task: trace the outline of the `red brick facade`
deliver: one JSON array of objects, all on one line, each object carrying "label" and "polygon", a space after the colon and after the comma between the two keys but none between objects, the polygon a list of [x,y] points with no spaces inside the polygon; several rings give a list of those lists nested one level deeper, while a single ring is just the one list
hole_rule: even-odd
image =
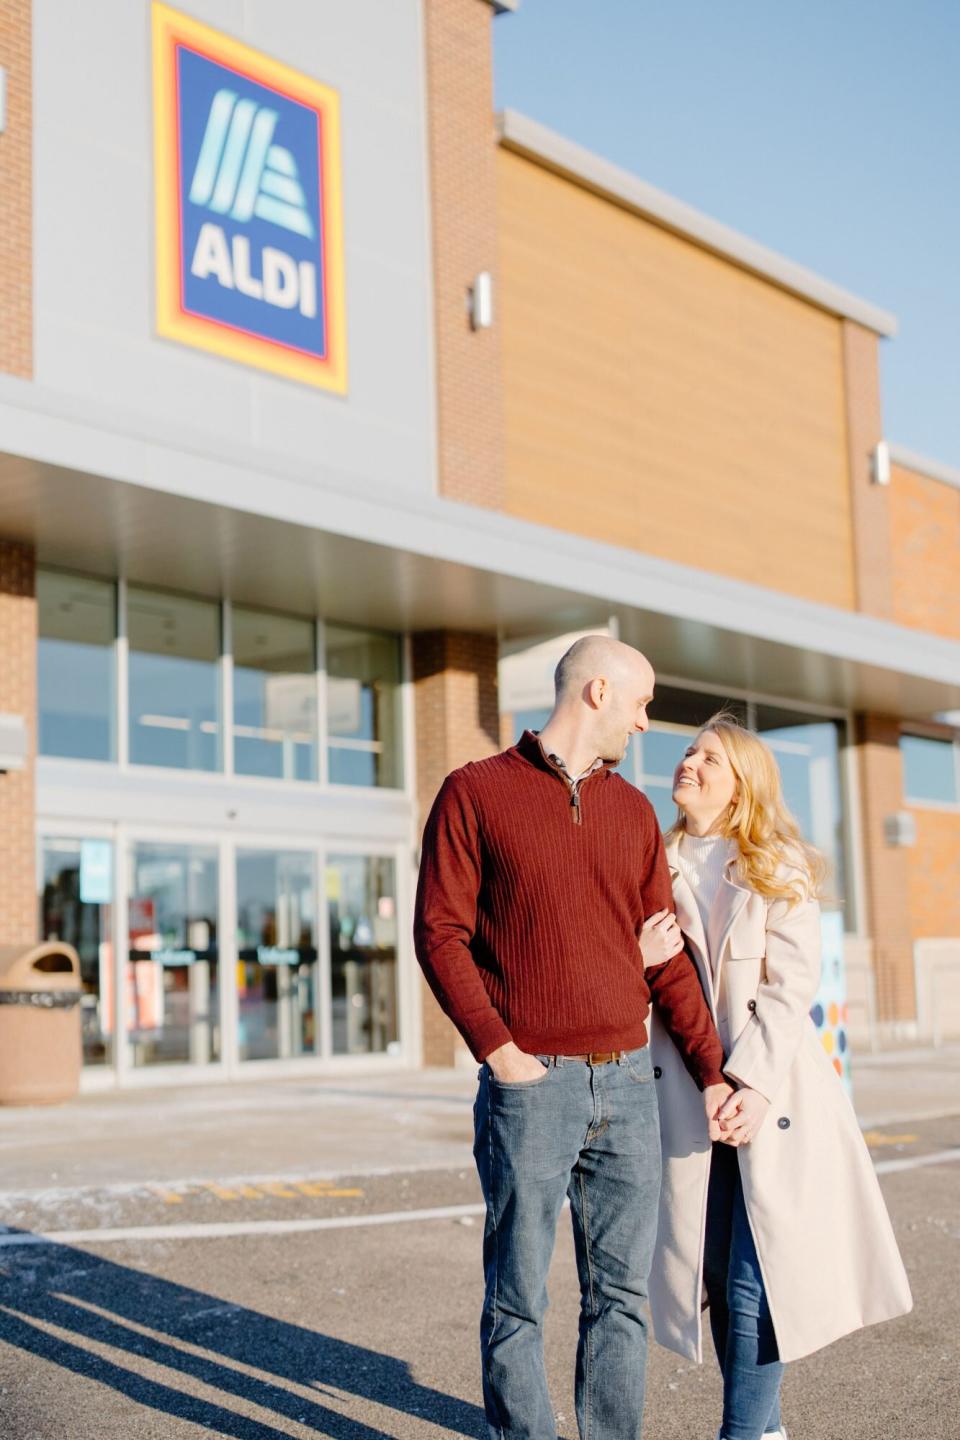
[{"label": "red brick facade", "polygon": [[891,845],[885,835],[884,820],[904,809],[902,767],[899,745],[900,723],[893,717],[866,715],[858,717],[856,738],[859,746],[862,823],[866,886],[866,925],[873,939],[873,949],[878,1021],[888,1027],[915,1019],[915,1005],[912,950],[913,938],[909,900],[911,861],[910,848]]},{"label": "red brick facade", "polygon": [[[463,764],[495,752],[500,748],[497,690],[497,642],[494,636],[435,631],[413,637],[418,808],[420,829],[446,774]],[[423,1055],[425,1064],[452,1064],[460,1041],[424,983],[423,987]]]},{"label": "red brick facade", "polygon": [[0,337],[0,371],[29,379],[32,375],[33,357],[32,286],[32,115],[31,0],[0,0],[0,64],[6,69],[7,103],[6,129],[0,134]]},{"label": "red brick facade", "polygon": [[37,619],[36,612],[34,555],[31,546],[0,539],[0,712],[25,717],[30,741],[27,769],[0,774],[0,945],[32,942],[36,937],[35,820],[33,756],[35,752]]},{"label": "red brick facade", "polygon": [[848,458],[853,520],[854,558],[858,609],[881,618],[891,618],[893,609],[891,578],[891,544],[888,488],[872,483],[871,456],[876,446],[883,438],[880,388],[878,336],[851,321],[842,321],[844,377],[848,444]]},{"label": "red brick facade", "polygon": [[[425,7],[437,386],[439,488],[442,495],[474,505],[503,508],[503,436],[500,349],[496,320],[497,270],[496,145],[493,108],[491,23],[493,11],[485,0],[426,0]],[[473,331],[468,308],[470,288],[481,271],[493,276],[494,326]]]},{"label": "red brick facade", "polygon": [[949,638],[960,641],[960,490],[935,479],[895,465],[889,490],[892,539],[892,579],[894,618],[900,623]]}]

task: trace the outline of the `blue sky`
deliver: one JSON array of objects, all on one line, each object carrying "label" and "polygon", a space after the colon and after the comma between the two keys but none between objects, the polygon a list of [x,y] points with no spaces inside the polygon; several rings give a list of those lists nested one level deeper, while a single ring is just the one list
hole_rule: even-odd
[{"label": "blue sky", "polygon": [[885,432],[890,440],[948,465],[960,466],[960,0],[593,0],[521,0],[518,12],[500,16],[494,25],[496,104],[523,112],[716,218],[898,316],[899,334],[882,345]]}]

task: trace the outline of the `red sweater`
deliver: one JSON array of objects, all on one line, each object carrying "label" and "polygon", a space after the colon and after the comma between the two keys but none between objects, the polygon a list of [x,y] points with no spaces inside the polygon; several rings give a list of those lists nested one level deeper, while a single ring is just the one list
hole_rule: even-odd
[{"label": "red sweater", "polygon": [[437,797],[424,832],[415,917],[416,954],[434,993],[478,1060],[510,1040],[529,1053],[571,1054],[643,1047],[651,995],[692,1076],[702,1085],[721,1082],[722,1051],[694,965],[686,950],[645,977],[637,939],[646,915],[674,905],[661,833],[650,801],[608,766],[582,780],[576,808],[566,781],[545,758],[537,738],[528,731],[514,748],[449,774]]}]

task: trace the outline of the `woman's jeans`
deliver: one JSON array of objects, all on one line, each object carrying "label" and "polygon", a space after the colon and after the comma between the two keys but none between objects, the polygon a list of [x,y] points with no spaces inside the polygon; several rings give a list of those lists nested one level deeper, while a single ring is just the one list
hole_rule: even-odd
[{"label": "woman's jeans", "polygon": [[484,1064],[475,1107],[475,1156],[487,1209],[483,1249],[485,1284],[481,1337],[484,1404],[492,1440],[556,1440],[556,1423],[545,1380],[542,1321],[548,1304],[546,1285],[559,1216],[569,1196],[582,1301],[575,1381],[577,1421],[582,1440],[639,1440],[644,1398],[648,1280],[656,1232],[661,1168],[658,1109],[648,1046],[601,1066],[559,1057],[539,1080],[512,1085],[498,1083]]},{"label": "woman's jeans", "polygon": [[747,1216],[736,1149],[716,1142],[712,1149],[704,1259],[704,1281],[708,1295],[711,1329],[724,1383],[723,1440],[759,1440],[764,1433],[780,1429],[780,1388],[785,1366],[780,1362],[773,1326],[757,1256]]}]

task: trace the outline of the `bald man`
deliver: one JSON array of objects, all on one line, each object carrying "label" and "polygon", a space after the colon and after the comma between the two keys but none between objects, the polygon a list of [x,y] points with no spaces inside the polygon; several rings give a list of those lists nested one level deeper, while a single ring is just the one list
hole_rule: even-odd
[{"label": "bald man", "polygon": [[449,774],[434,804],[424,834],[415,919],[416,953],[435,995],[480,1064],[474,1151],[486,1205],[481,1349],[484,1402],[491,1440],[557,1440],[541,1345],[547,1276],[561,1207],[569,1198],[581,1292],[580,1329],[575,1381],[578,1424],[582,1440],[639,1440],[645,1377],[648,1278],[656,1232],[660,1173],[658,1112],[646,1023],[651,997],[703,1095],[713,1137],[720,1138],[714,1117],[730,1090],[721,1073],[723,1053],[693,964],[685,949],[645,976],[637,939],[646,917],[674,906],[659,824],[648,799],[614,772],[634,734],[646,731],[656,677],[643,654],[606,636],[588,636],[573,644],[557,666],[555,706],[540,735],[527,730],[514,748]]}]

